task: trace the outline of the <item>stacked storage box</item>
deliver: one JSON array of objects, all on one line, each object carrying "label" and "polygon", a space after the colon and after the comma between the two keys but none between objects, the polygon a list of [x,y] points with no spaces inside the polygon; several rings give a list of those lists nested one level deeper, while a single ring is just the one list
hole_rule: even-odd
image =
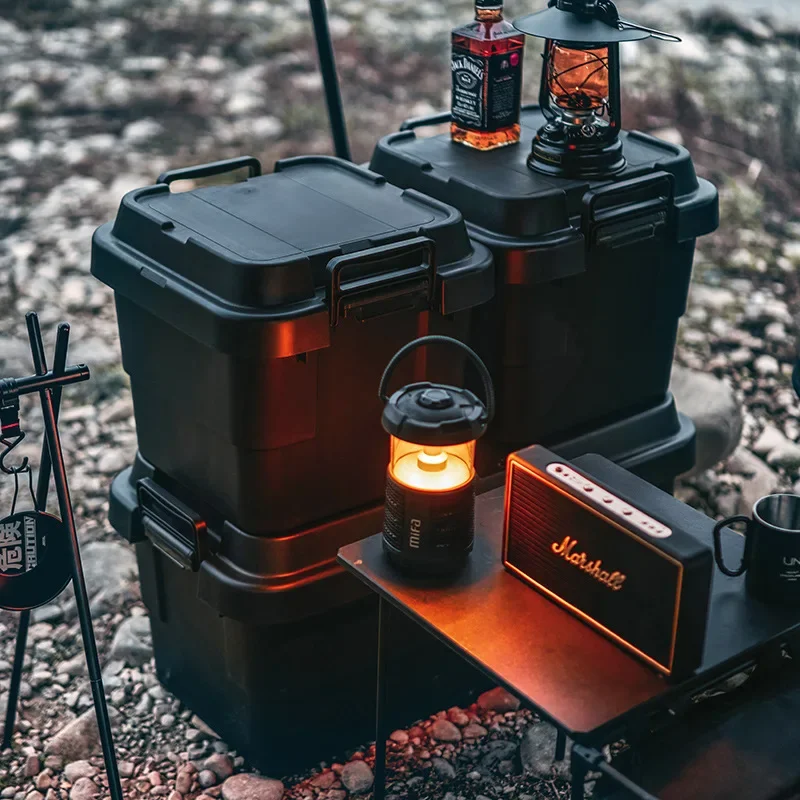
[{"label": "stacked storage box", "polygon": [[[259,162],[248,158],[176,172],[123,198],[116,221],[97,230],[91,272],[115,290],[124,367],[130,376],[141,453],[113,484],[109,518],[120,534],[136,544],[143,595],[150,612],[158,672],[163,683],[255,764],[278,775],[372,738],[377,605],[333,562],[339,546],[379,531],[388,451],[377,390],[383,368],[400,345],[429,332],[454,336],[477,349],[490,365],[502,405],[479,456],[479,475],[499,477],[508,451],[540,440],[568,458],[597,451],[664,487],[693,463],[694,427],[677,413],[667,390],[676,327],[685,302],[695,237],[715,225],[716,193],[698,181],[683,150],[629,135],[630,172],[608,185],[542,179],[526,170],[521,147],[481,155],[437,139],[421,140],[408,132],[383,140],[372,163],[386,177],[335,159],[314,156],[278,162],[274,174],[262,176]],[[476,674],[420,630],[398,619],[391,631],[402,642],[393,665],[407,694],[392,695],[397,725],[468,697],[482,683]],[[457,384],[475,378],[448,354],[429,347],[397,372],[396,385],[428,378]],[[249,180],[174,193],[172,179],[210,177],[240,166],[250,167]]]}]

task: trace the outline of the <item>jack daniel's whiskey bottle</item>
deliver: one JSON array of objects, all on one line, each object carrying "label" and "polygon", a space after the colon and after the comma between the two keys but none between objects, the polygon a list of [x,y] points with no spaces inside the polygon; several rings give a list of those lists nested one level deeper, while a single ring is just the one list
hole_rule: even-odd
[{"label": "jack daniel's whiskey bottle", "polygon": [[522,70],[525,37],[503,18],[503,0],[475,0],[476,17],[474,21],[452,31],[452,112],[451,135],[453,140],[480,150],[489,150],[518,142],[520,138],[519,116],[521,99]]}]

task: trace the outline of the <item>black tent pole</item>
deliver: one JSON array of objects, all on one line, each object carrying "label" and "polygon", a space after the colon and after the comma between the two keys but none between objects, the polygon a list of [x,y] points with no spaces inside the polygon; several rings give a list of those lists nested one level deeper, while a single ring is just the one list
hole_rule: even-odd
[{"label": "black tent pole", "polygon": [[[7,701],[2,749],[11,747],[13,730],[15,726],[21,678],[31,614],[29,610],[21,611],[18,627],[14,658]],[[47,504],[51,472],[50,452],[45,438],[42,445],[39,473],[37,483],[36,500],[37,508],[45,512]],[[69,328],[62,325],[58,330],[53,368],[53,375],[62,375],[66,367]],[[35,353],[34,362],[35,372],[39,375],[45,374],[47,369],[45,356],[43,350]],[[62,386],[56,386],[52,391],[54,413],[57,421],[60,408]]]},{"label": "black tent pole", "polygon": [[[49,448],[55,486],[58,497],[61,518],[71,541],[73,557],[72,562],[73,585],[85,654],[108,782],[108,789],[112,800],[124,800],[113,743],[113,738],[103,685],[100,665],[94,633],[89,602],[81,560],[79,544],[58,428],[51,389],[44,388],[39,391],[45,427],[45,439]],[[36,361],[38,353],[42,353],[42,339],[37,315],[30,311],[26,317],[32,352]],[[60,325],[58,334],[66,339],[69,333],[69,325]]]},{"label": "black tent pole", "polygon": [[329,119],[335,152],[337,156],[348,161],[352,161],[341,94],[328,22],[328,18],[325,0],[309,0],[311,13],[324,88]]}]

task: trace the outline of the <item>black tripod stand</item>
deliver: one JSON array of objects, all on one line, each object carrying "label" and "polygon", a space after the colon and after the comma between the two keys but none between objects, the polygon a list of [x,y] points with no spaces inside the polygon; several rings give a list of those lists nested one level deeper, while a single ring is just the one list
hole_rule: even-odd
[{"label": "black tripod stand", "polygon": [[[0,458],[0,469],[8,475],[28,470],[27,459],[19,468],[5,466],[5,458],[24,436],[18,424],[19,396],[39,392],[45,431],[35,502],[37,509],[45,509],[52,470],[59,504],[63,535],[68,536],[71,553],[71,574],[83,642],[110,792],[112,800],[123,800],[111,729],[94,634],[73,512],[57,421],[62,387],[90,379],[89,369],[84,365],[66,368],[69,333],[69,325],[62,323],[58,329],[53,369],[48,372],[37,314],[31,312],[25,316],[36,375],[0,381],[0,414],[3,420],[1,442],[7,447]],[[31,608],[23,608],[20,619],[4,727],[3,748],[10,748],[15,721]]]}]

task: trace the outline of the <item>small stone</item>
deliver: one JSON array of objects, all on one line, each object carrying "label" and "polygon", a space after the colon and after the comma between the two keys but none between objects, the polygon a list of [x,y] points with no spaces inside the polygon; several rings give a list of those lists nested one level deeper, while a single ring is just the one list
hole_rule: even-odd
[{"label": "small stone", "polygon": [[281,800],[284,793],[284,786],[280,781],[249,774],[239,774],[229,777],[222,786],[222,797],[226,800]]},{"label": "small stone", "polygon": [[520,706],[520,700],[501,687],[497,687],[480,695],[477,702],[478,705],[481,709],[503,713],[511,711],[517,711]]},{"label": "small stone", "polygon": [[45,753],[59,755],[70,761],[78,761],[86,759],[99,751],[99,734],[94,709],[91,708],[74,720],[66,725],[45,744]]},{"label": "small stone", "polygon": [[356,760],[350,762],[344,766],[341,775],[341,781],[345,788],[352,794],[356,794],[368,791],[372,787],[374,780],[373,773],[369,766],[362,760]]},{"label": "small stone", "polygon": [[455,769],[449,761],[440,757],[433,757],[431,760],[433,768],[437,775],[441,778],[447,780],[455,778],[456,774]]},{"label": "small stone", "polygon": [[750,514],[753,506],[758,499],[779,489],[781,485],[781,477],[757,456],[744,447],[738,447],[727,463],[727,468],[731,473],[743,476],[740,499],[737,514]]},{"label": "small stone", "polygon": [[331,788],[338,778],[333,771],[326,770],[311,780],[310,784],[316,788],[323,790]]},{"label": "small stone", "polygon": [[205,760],[203,767],[206,770],[210,770],[220,781],[224,781],[233,774],[234,770],[232,761],[226,754],[216,753]]},{"label": "small stone", "polygon": [[761,375],[767,376],[779,374],[780,370],[779,362],[772,355],[764,354],[755,359],[754,365],[755,370]]},{"label": "small stone", "polygon": [[456,725],[462,728],[469,724],[470,719],[466,712],[456,706],[448,710],[447,715],[448,719]]},{"label": "small stone", "polygon": [[482,776],[480,772],[476,770],[474,770],[467,773],[467,779],[474,781],[478,781],[482,780]]},{"label": "small stone", "polygon": [[182,770],[178,772],[175,785],[177,790],[183,794],[189,793],[191,789],[193,780],[193,774],[185,770]]},{"label": "small stone", "polygon": [[477,739],[486,736],[488,732],[486,728],[479,724],[474,722],[467,725],[463,730],[463,737],[466,739]]},{"label": "small stone", "polygon": [[217,776],[211,769],[204,769],[199,772],[197,778],[199,784],[202,789],[210,788],[217,783]]},{"label": "small stone", "polygon": [[74,783],[80,778],[84,777],[91,778],[98,774],[98,769],[89,762],[85,760],[80,760],[67,764],[64,768],[64,775],[70,783]]},{"label": "small stone", "polygon": [[82,777],[73,785],[69,796],[70,800],[92,800],[99,795],[99,788],[90,778]]},{"label": "small stone", "polygon": [[736,399],[734,392],[728,384],[710,375],[676,365],[673,369],[670,386],[678,410],[693,420],[697,433],[695,466],[690,474],[700,474],[730,456],[739,443],[743,427],[743,417],[740,403]]},{"label": "small stone", "polygon": [[522,764],[523,772],[543,777],[551,777],[554,766],[558,773],[564,775],[569,774],[569,746],[567,750],[567,756],[563,761],[555,762],[555,749],[557,738],[557,732],[555,728],[547,723],[541,722],[533,725],[526,730],[520,745],[520,759]]},{"label": "small stone", "polygon": [[787,440],[783,445],[773,448],[767,456],[767,463],[771,466],[776,466],[791,469],[795,469],[800,466],[800,445]]},{"label": "small stone", "polygon": [[51,787],[53,780],[48,771],[43,771],[38,774],[34,780],[34,783],[37,789],[41,791],[45,791]]},{"label": "small stone", "polygon": [[395,730],[389,736],[390,740],[396,743],[401,744],[407,744],[409,740],[409,737],[406,731],[400,730]]},{"label": "small stone", "polygon": [[786,436],[777,428],[771,424],[767,424],[762,431],[751,447],[752,451],[759,455],[765,456],[776,448],[784,445],[787,441]]},{"label": "small stone", "polygon": [[437,719],[431,727],[431,733],[432,737],[439,741],[446,742],[454,742],[461,741],[462,737],[462,733],[453,723],[446,719]]},{"label": "small stone", "polygon": [[23,768],[23,777],[30,778],[38,775],[41,770],[41,763],[39,757],[36,755],[30,755],[26,757]]},{"label": "small stone", "polygon": [[32,791],[25,795],[25,800],[45,800],[44,796],[38,791]]},{"label": "small stone", "polygon": [[159,720],[159,724],[164,728],[169,728],[173,726],[175,722],[175,717],[171,714],[163,714]]},{"label": "small stone", "polygon": [[110,660],[121,660],[130,666],[139,667],[147,663],[153,655],[153,649],[149,618],[145,616],[135,616],[127,619],[118,627],[111,646]]},{"label": "small stone", "polygon": [[167,800],[183,800],[182,795],[181,793],[175,790],[173,790],[168,796]]},{"label": "small stone", "polygon": [[151,119],[141,119],[128,124],[122,131],[122,138],[127,142],[131,144],[141,144],[161,134],[164,129],[162,125],[155,120]]}]

